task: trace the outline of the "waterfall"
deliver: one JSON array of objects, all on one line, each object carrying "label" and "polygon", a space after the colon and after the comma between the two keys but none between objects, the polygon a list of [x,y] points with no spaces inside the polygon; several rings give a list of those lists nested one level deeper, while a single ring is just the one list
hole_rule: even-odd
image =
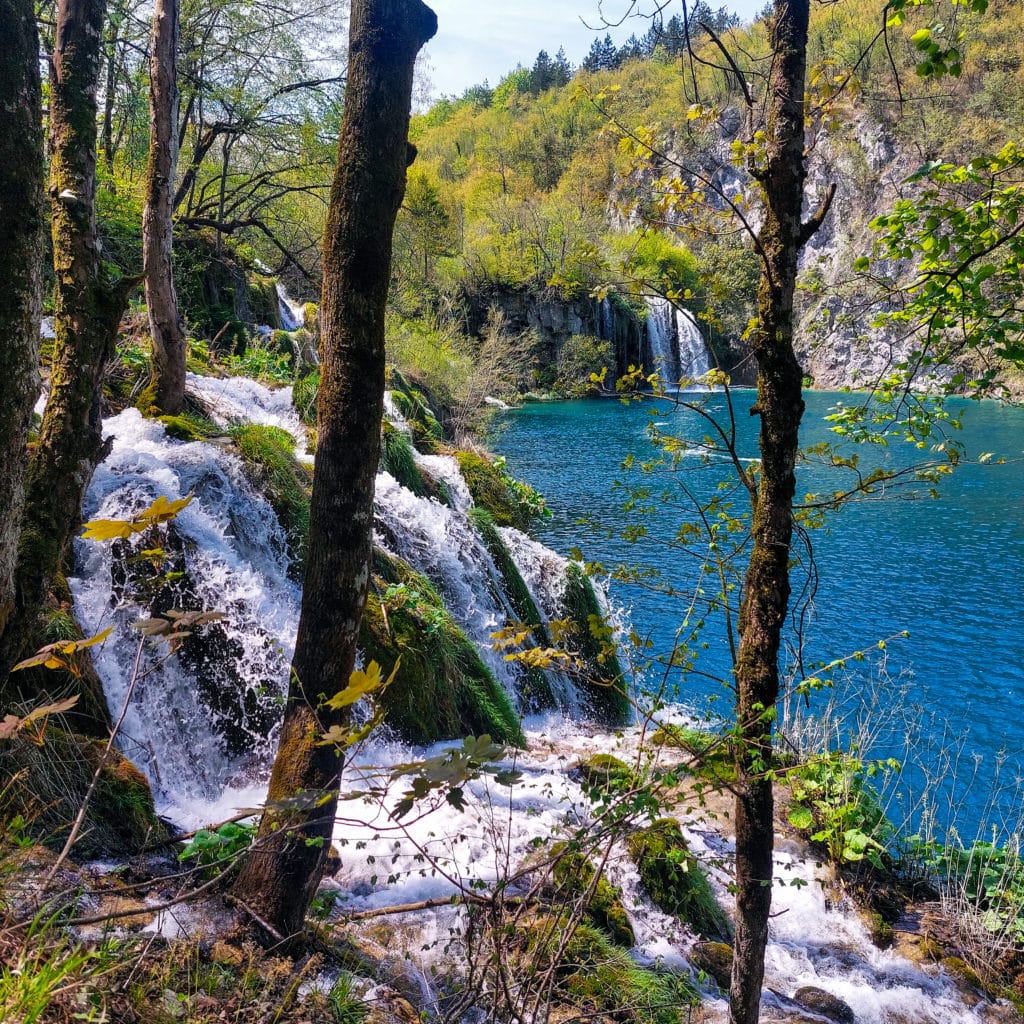
[{"label": "waterfall", "polygon": [[646,302],[648,311],[646,323],[648,344],[653,369],[659,367],[663,384],[669,385],[674,384],[684,378],[691,381],[698,381],[710,370],[710,359],[706,343],[694,317],[688,310],[676,306],[663,296],[648,296]]},{"label": "waterfall", "polygon": [[646,299],[648,309],[646,324],[651,363],[650,370],[658,370],[664,383],[668,384],[678,381],[680,375],[674,336],[675,330],[674,308],[668,300],[661,296],[651,296]]},{"label": "waterfall", "polygon": [[[225,611],[226,619],[194,649],[162,662],[159,648],[148,649],[119,742],[151,779],[160,811],[190,827],[261,804],[296,633],[301,595],[291,576],[286,538],[265,498],[248,484],[240,459],[222,442],[180,442],[167,437],[162,424],[129,409],[104,422],[104,433],[114,437],[111,454],[94,474],[85,505],[86,517],[122,518],[144,509],[156,496],[195,496],[173,523],[164,546],[174,566],[177,607]],[[453,895],[455,884],[486,889],[544,846],[594,819],[595,809],[569,770],[581,758],[612,751],[625,761],[672,755],[651,751],[639,726],[611,735],[585,729],[567,715],[525,723],[530,748],[506,760],[523,778],[511,789],[484,775],[465,784],[465,812],[444,803],[400,827],[386,812],[409,781],[382,782],[382,770],[436,753],[449,744],[413,752],[379,734],[345,766],[345,786],[350,792],[384,784],[392,791],[367,802],[349,800],[333,834],[344,863],[335,880],[347,912]],[[768,1017],[797,1016],[790,994],[806,984],[822,988],[845,1001],[863,1024],[985,1024],[986,1004],[962,999],[953,980],[874,947],[857,916],[826,902],[820,867],[783,849],[775,857],[772,919],[766,960],[765,1003]],[[377,475],[376,536],[430,578],[496,675],[514,694],[520,669],[491,650],[489,633],[511,621],[499,573],[467,515],[472,499],[453,457],[416,455],[417,464],[447,486],[452,506],[412,494],[385,472]],[[76,613],[87,635],[113,625],[113,637],[96,650],[96,665],[115,713],[124,702],[139,639],[131,624],[149,613],[142,539],[110,545],[78,540],[72,588]],[[607,858],[608,879],[620,888],[635,934],[637,960],[686,970],[695,938],[682,923],[653,906],[621,841]],[[221,380],[188,376],[189,391],[221,426],[246,420],[282,427],[304,447],[307,432],[291,407],[291,389],[273,391],[243,377]],[[433,991],[432,966],[451,971],[459,909],[449,906],[380,923],[397,961],[408,956],[429,1000]],[[501,528],[502,538],[545,620],[558,616],[565,583],[565,559],[515,529]],[[730,906],[727,871],[732,845],[701,819],[682,820],[689,847],[709,868],[721,905]],[[709,992],[702,1019],[713,1023],[727,1019],[723,1000]],[[423,861],[424,850],[437,860],[439,871]]]},{"label": "waterfall", "polygon": [[304,326],[305,318],[305,304],[293,302],[283,284],[277,282],[276,287],[278,299],[279,312],[282,328],[286,331],[294,331]]}]

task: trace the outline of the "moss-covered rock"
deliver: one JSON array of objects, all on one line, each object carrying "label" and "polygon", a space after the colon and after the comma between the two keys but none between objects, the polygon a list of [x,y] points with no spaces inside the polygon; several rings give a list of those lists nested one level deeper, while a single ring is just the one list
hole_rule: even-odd
[{"label": "moss-covered rock", "polygon": [[[498,530],[491,514],[482,508],[472,508],[469,513],[471,521],[483,540],[502,578],[503,590],[519,621],[530,628],[533,639],[538,646],[551,647],[550,634],[537,606],[504,540]],[[543,669],[535,666],[526,666],[524,684],[521,689],[521,698],[527,711],[533,713],[554,708],[556,703],[549,679]]]},{"label": "moss-covered rock", "polygon": [[579,851],[569,849],[567,843],[557,843],[549,853],[555,859],[552,874],[555,899],[567,899],[574,902],[585,897],[588,891],[593,888],[586,903],[586,911],[594,925],[604,930],[617,945],[631,947],[635,942],[635,936],[623,903],[621,891],[610,883],[603,875],[594,882],[596,870],[589,858]]},{"label": "moss-covered rock", "polygon": [[717,902],[707,878],[689,849],[678,822],[666,817],[631,835],[626,842],[630,857],[636,865],[647,894],[663,911],[677,916],[703,937],[711,939],[727,939],[732,935],[729,921]]},{"label": "moss-covered rock", "polygon": [[730,782],[735,780],[735,765],[730,746],[715,734],[688,726],[675,724],[661,724],[651,736],[651,743],[680,750],[691,756],[691,761],[686,767],[696,776],[716,782]]},{"label": "moss-covered rock", "polygon": [[382,441],[380,465],[381,469],[387,472],[402,486],[421,497],[427,496],[428,490],[424,480],[415,462],[412,445],[407,435],[390,423],[384,422],[382,426]]},{"label": "moss-covered rock", "polygon": [[[683,1024],[690,1016],[690,1009],[698,1000],[688,978],[677,973],[642,967],[623,949],[614,945],[604,931],[586,924],[579,924],[566,936],[572,925],[567,919],[539,915],[524,930],[525,948],[524,969],[538,974],[549,967],[546,957],[560,952],[552,995],[554,1002],[577,1011],[586,1008],[588,1016],[599,1015],[596,1019],[611,1019],[624,1024]],[[563,1013],[555,1012],[552,1019],[562,1019]]]},{"label": "moss-covered rock", "polygon": [[192,413],[186,412],[175,416],[167,415],[158,417],[159,421],[164,424],[165,431],[169,437],[186,442],[200,441],[208,439],[219,432],[217,427],[210,420]]},{"label": "moss-covered rock", "polygon": [[575,674],[577,684],[586,696],[590,712],[597,721],[612,728],[622,727],[632,722],[634,716],[633,707],[628,694],[627,679],[617,655],[612,629],[608,623],[591,581],[579,564],[572,562],[567,566],[565,591],[563,597],[563,615],[569,627],[563,643],[578,652],[583,662]]},{"label": "moss-covered rock", "polygon": [[638,776],[626,763],[613,755],[605,753],[598,753],[579,763],[574,769],[574,773],[584,787],[589,790],[607,794],[622,793],[634,788],[638,781]]},{"label": "moss-covered rock", "polygon": [[295,439],[286,431],[278,427],[247,423],[232,428],[231,437],[254,479],[254,483],[266,496],[288,535],[296,571],[300,571],[306,557],[309,531],[310,499],[312,482],[310,470],[295,458]]},{"label": "moss-covered rock", "polygon": [[528,525],[528,518],[494,465],[477,452],[457,451],[455,457],[476,506],[485,510],[491,515],[495,524],[501,526],[514,526],[522,529]]},{"label": "moss-covered rock", "polygon": [[[64,731],[50,724],[39,738],[20,733],[0,745],[0,775],[7,778],[22,774],[7,798],[13,801],[12,812],[21,814],[28,824],[29,831],[50,848],[59,850],[64,844],[98,766],[104,761],[105,741]],[[166,837],[166,831],[155,815],[151,790],[144,775],[118,751],[112,750],[105,762],[89,804],[87,815],[74,849],[77,855],[95,857],[140,852],[148,842]]]},{"label": "moss-covered rock", "polygon": [[728,991],[730,987],[733,962],[733,949],[728,943],[717,941],[700,941],[694,947],[690,956],[691,962],[695,968],[710,977],[721,990]]},{"label": "moss-covered rock", "polygon": [[796,991],[793,998],[796,1003],[803,1008],[819,1016],[840,1024],[856,1024],[856,1015],[850,1006],[840,998],[820,988],[813,986],[803,986]]},{"label": "moss-covered rock", "polygon": [[478,651],[451,617],[431,583],[402,560],[378,550],[374,554],[374,581],[360,628],[360,645],[367,659],[376,660],[387,673],[400,655],[402,660],[395,678],[382,696],[387,721],[407,742],[424,743],[486,733],[499,742],[524,746],[523,732],[507,694],[480,658]]},{"label": "moss-covered rock", "polygon": [[277,331],[282,328],[276,278],[259,274],[250,274],[247,281],[248,287],[248,321],[254,324],[269,326]]}]

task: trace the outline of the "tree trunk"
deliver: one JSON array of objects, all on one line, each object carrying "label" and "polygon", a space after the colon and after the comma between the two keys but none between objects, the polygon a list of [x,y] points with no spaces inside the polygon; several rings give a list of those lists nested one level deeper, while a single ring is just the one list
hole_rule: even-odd
[{"label": "tree trunk", "polygon": [[107,40],[106,71],[102,125],[101,146],[108,174],[113,178],[115,153],[113,125],[113,118],[115,106],[117,79],[117,60],[119,44],[119,35],[121,19],[119,14],[111,15]]},{"label": "tree trunk", "polygon": [[172,200],[178,151],[177,133],[178,93],[176,70],[179,13],[177,0],[155,0],[150,67],[150,141],[142,231],[145,293],[149,314],[152,344],[152,368],[155,405],[167,415],[181,412],[184,395],[186,364],[186,338],[179,314],[172,272]]},{"label": "tree trunk", "polygon": [[104,274],[97,237],[95,215],[97,94],[105,0],[59,0],[50,73],[50,160],[51,231],[54,255],[55,334],[49,395],[37,447],[29,465],[26,481],[26,503],[16,571],[16,608],[0,641],[0,681],[4,681],[33,634],[38,612],[59,568],[79,516],[82,500],[96,465],[106,456],[100,414],[100,387],[104,369],[113,349],[128,289],[111,285]]},{"label": "tree trunk", "polygon": [[740,641],[736,667],[737,706],[736,887],[737,924],[730,996],[730,1018],[733,1024],[757,1024],[770,912],[773,858],[772,726],[779,689],[778,655],[790,594],[789,569],[799,429],[804,408],[801,369],[794,352],[794,296],[799,252],[827,211],[831,193],[813,219],[805,225],[801,220],[806,170],[804,147],[804,89],[809,0],[775,0],[772,33],[773,60],[766,123],[767,137],[765,171],[762,177],[766,215],[759,237],[763,263],[758,293],[758,326],[753,345],[758,367],[756,410],[760,416],[760,475],[753,510],[753,543],[739,618]]},{"label": "tree trunk", "polygon": [[[248,859],[234,888],[238,898],[283,937],[299,932],[320,879],[331,836],[343,761],[333,746],[317,746],[318,736],[345,717],[318,706],[318,695],[331,695],[345,686],[354,666],[358,632],[368,587],[374,482],[378,463],[385,380],[384,317],[391,265],[393,228],[405,187],[406,169],[414,152],[407,142],[414,62],[419,49],[436,31],[436,16],[419,0],[354,0],[351,11],[349,67],[337,168],[331,194],[324,248],[324,277],[321,311],[321,380],[318,404],[318,437],[311,511],[309,550],[302,605],[285,717],[256,850]],[[283,806],[301,795],[304,806]]]},{"label": "tree trunk", "polygon": [[39,44],[33,3],[28,0],[0,0],[0,24],[5,25],[4,45],[0,49],[0,266],[0,365],[0,464],[4,465],[0,486],[0,635],[4,630],[15,603],[14,577],[22,516],[28,435],[39,390],[39,358],[45,219],[43,183],[44,175]]}]

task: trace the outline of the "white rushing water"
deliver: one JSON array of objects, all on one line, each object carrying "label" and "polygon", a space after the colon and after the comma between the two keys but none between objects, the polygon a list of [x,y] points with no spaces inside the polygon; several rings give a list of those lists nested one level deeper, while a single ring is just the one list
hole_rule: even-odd
[{"label": "white rushing water", "polygon": [[[137,685],[120,742],[153,782],[159,809],[184,825],[195,826],[260,803],[298,620],[300,592],[289,571],[286,539],[267,501],[248,484],[237,456],[224,443],[180,442],[166,437],[162,425],[129,409],[104,423],[114,442],[110,457],[96,472],[85,507],[87,517],[125,518],[161,496],[195,498],[177,517],[166,547],[178,576],[170,593],[147,596],[159,605],[224,611],[211,658],[202,647],[161,664],[152,652],[143,659],[149,671]],[[326,884],[339,890],[345,911],[385,907],[450,895],[460,887],[488,887],[524,863],[538,844],[586,827],[595,814],[570,769],[593,752],[611,752],[629,762],[637,757],[640,729],[610,736],[578,722],[567,681],[563,693],[570,714],[526,721],[529,748],[506,763],[522,772],[522,781],[510,789],[485,776],[466,785],[468,808],[460,812],[440,799],[434,811],[399,824],[388,813],[409,782],[393,780],[382,797],[343,801],[335,836],[342,853],[342,871]],[[966,1004],[948,978],[927,973],[893,953],[876,950],[856,916],[827,903],[812,864],[784,851],[777,856],[777,879],[806,879],[806,887],[776,883],[766,977],[766,1020],[791,1011],[790,996],[805,984],[820,987],[846,1001],[861,1024],[953,1024],[987,1020],[981,1008]],[[419,466],[447,484],[453,507],[412,494],[386,473],[378,475],[376,505],[378,539],[430,578],[502,683],[515,693],[519,669],[491,650],[490,633],[511,621],[498,570],[466,515],[472,501],[454,458],[417,455]],[[139,640],[130,623],[150,613],[137,591],[146,587],[142,540],[115,545],[78,541],[73,589],[76,613],[88,634],[114,624],[114,636],[98,650],[96,661],[115,715],[123,702]],[[608,877],[621,888],[636,936],[636,958],[685,970],[695,937],[648,900],[620,844],[609,851]],[[289,390],[272,391],[242,378],[219,380],[189,376],[188,386],[222,427],[246,420],[282,427],[304,446],[307,433],[291,408]],[[455,910],[442,909],[388,918],[399,956],[407,950],[429,995],[431,965],[443,962],[447,930],[458,923]],[[503,537],[544,618],[556,617],[565,583],[565,560],[515,529],[502,529]],[[345,778],[350,790],[365,789],[391,767],[437,753],[375,738],[357,755]],[[683,823],[692,851],[709,862],[724,861],[711,876],[725,907],[730,844],[711,826],[695,818]],[[709,992],[705,1020],[725,1020],[723,1000]]]},{"label": "white rushing water", "polygon": [[283,284],[277,282],[276,287],[281,325],[285,331],[293,331],[297,330],[305,325],[305,305],[292,300]]},{"label": "white rushing water", "polygon": [[646,330],[651,359],[660,370],[663,381],[670,384],[685,378],[690,381],[698,381],[710,370],[710,359],[706,343],[693,315],[688,311],[678,307],[662,296],[650,296],[646,298],[647,310]]}]

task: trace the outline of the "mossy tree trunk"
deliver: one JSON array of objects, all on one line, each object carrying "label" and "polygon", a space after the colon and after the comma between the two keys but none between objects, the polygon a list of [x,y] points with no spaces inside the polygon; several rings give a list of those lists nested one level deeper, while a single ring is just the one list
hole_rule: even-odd
[{"label": "mossy tree trunk", "polygon": [[39,354],[45,219],[44,166],[38,36],[33,3],[28,0],[0,0],[0,25],[4,25],[4,42],[0,50],[0,283],[0,464],[4,465],[0,486],[0,630],[2,634],[15,603],[14,577],[22,516],[28,436],[34,405],[39,393]]},{"label": "mossy tree trunk", "polygon": [[758,1024],[771,899],[773,852],[772,727],[779,690],[779,657],[781,634],[789,603],[795,469],[803,410],[802,371],[794,352],[794,296],[799,253],[826,214],[832,193],[808,222],[801,221],[806,169],[804,142],[804,91],[809,0],[775,0],[771,44],[773,59],[766,115],[766,158],[760,179],[764,194],[764,221],[758,239],[763,260],[758,293],[758,327],[752,343],[758,367],[756,412],[760,415],[760,473],[753,501],[753,542],[739,618],[740,639],[736,668],[737,705],[736,888],[737,921],[730,998],[730,1018],[733,1024]]},{"label": "mossy tree trunk", "polygon": [[0,681],[4,681],[32,635],[40,608],[61,562],[79,518],[82,501],[93,472],[106,453],[100,414],[100,387],[104,369],[112,353],[128,289],[111,283],[104,272],[97,236],[95,214],[97,106],[105,0],[60,0],[57,11],[54,49],[50,69],[50,168],[51,228],[54,256],[54,343],[49,395],[38,442],[27,471],[25,512],[16,573],[16,607],[0,640]]},{"label": "mossy tree trunk", "polygon": [[414,61],[420,48],[436,32],[436,16],[419,0],[354,0],[351,11],[349,65],[337,169],[331,193],[323,256],[321,380],[318,402],[318,437],[312,498],[307,569],[286,711],[257,846],[244,865],[234,890],[241,901],[284,937],[299,932],[322,872],[330,841],[343,761],[333,746],[317,746],[318,735],[343,720],[344,712],[332,713],[319,706],[318,695],[331,695],[345,686],[352,671],[369,578],[374,483],[378,462],[385,381],[384,318],[391,265],[393,227],[404,192],[407,166],[414,152],[407,142]]},{"label": "mossy tree trunk", "polygon": [[186,339],[179,313],[172,272],[172,202],[178,152],[177,122],[179,99],[176,70],[179,18],[179,0],[155,0],[150,60],[150,136],[145,201],[142,226],[144,280],[152,340],[152,371],[155,403],[164,414],[176,415],[181,411],[184,395],[186,364]]}]

